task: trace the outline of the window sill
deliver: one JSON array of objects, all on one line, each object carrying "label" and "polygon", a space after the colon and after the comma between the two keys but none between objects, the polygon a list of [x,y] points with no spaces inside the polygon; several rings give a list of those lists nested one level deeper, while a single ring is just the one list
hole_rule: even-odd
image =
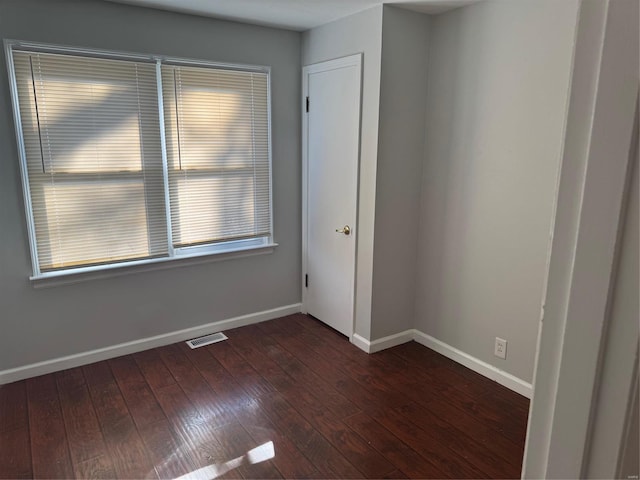
[{"label": "window sill", "polygon": [[207,252],[163,258],[158,258],[94,267],[82,269],[51,272],[44,273],[36,277],[29,277],[33,288],[42,288],[73,284],[91,280],[101,279],[144,272],[168,269],[245,257],[272,253],[278,245],[276,242],[257,246],[241,247],[220,252]]}]

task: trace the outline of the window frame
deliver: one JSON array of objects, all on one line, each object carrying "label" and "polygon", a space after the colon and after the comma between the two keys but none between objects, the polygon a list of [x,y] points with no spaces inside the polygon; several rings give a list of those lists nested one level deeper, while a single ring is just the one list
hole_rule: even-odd
[{"label": "window frame", "polygon": [[[4,44],[20,167],[25,213],[30,249],[32,268],[31,282],[72,275],[85,275],[95,272],[108,272],[105,276],[113,275],[108,271],[152,264],[181,261],[199,257],[218,256],[223,259],[262,253],[271,253],[278,244],[274,242],[272,135],[271,66],[237,64],[152,54],[146,54],[67,46],[17,40],[5,39]],[[63,54],[96,58],[127,60],[155,64],[156,74],[159,123],[162,159],[168,251],[167,256],[120,261],[96,265],[82,266],[44,272],[40,270],[36,239],[36,233],[30,189],[26,152],[22,127],[16,75],[13,59],[13,49],[28,52]],[[164,104],[161,69],[162,65],[168,65],[223,69],[237,71],[263,73],[267,75],[267,113],[269,180],[269,205],[270,235],[260,237],[184,247],[174,247],[172,231]]]}]

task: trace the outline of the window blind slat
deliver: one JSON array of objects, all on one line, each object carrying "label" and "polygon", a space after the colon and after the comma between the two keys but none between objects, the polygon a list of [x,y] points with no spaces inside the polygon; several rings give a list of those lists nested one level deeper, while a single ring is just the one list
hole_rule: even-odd
[{"label": "window blind slat", "polygon": [[268,76],[264,73],[163,65],[162,76],[172,230],[174,246],[181,247],[260,237],[271,236],[269,132],[268,117]]},{"label": "window blind slat", "polygon": [[[269,73],[207,66],[161,65],[159,71],[154,63],[97,54],[78,55],[49,48],[40,51],[11,48],[22,143],[24,148],[23,169],[27,176],[31,239],[37,253],[37,276],[47,272],[172,256],[168,238],[172,238],[174,248],[216,245],[216,252],[244,244],[235,243],[255,239],[261,242],[272,239],[271,214],[269,103]],[[159,112],[158,95],[162,95],[164,110]],[[166,132],[160,131],[162,114]],[[159,79],[164,91],[157,92]]]},{"label": "window blind slat", "polygon": [[13,56],[23,133],[39,264],[42,272],[67,268],[168,255],[165,210],[155,65],[136,62],[14,50]]}]

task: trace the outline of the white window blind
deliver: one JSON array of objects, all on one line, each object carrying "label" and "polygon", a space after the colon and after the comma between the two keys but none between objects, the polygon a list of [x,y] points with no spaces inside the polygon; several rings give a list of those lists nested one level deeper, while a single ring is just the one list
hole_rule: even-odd
[{"label": "white window blind", "polygon": [[167,241],[155,64],[66,55],[15,51],[13,56],[19,102],[39,265],[42,272],[82,266],[167,255]]},{"label": "white window blind", "polygon": [[268,236],[270,232],[270,180],[268,102],[268,79],[266,73],[163,65],[162,70],[169,184],[173,241],[176,248]]},{"label": "white window blind", "polygon": [[58,51],[54,47],[34,48],[10,50],[15,81],[12,88],[22,150],[21,156],[34,263],[34,277],[65,271],[107,268],[111,265],[218,252],[271,244],[271,185],[269,105],[269,77],[268,70],[164,63],[157,59],[79,52]]}]

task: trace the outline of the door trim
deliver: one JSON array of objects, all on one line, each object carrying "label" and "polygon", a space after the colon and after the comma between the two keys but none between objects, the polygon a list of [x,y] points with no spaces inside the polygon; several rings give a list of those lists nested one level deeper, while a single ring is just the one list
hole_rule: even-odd
[{"label": "door trim", "polygon": [[307,313],[307,289],[305,285],[305,277],[307,273],[308,239],[308,144],[308,116],[306,110],[306,99],[309,93],[309,74],[329,71],[341,68],[353,66],[357,67],[360,97],[359,106],[358,146],[356,172],[356,217],[354,235],[355,246],[354,267],[354,276],[352,285],[351,304],[351,332],[348,339],[352,342],[355,329],[355,303],[357,273],[359,198],[359,181],[361,146],[362,102],[362,53],[351,55],[306,66],[302,70],[302,96],[301,100],[302,132],[302,272],[301,276],[302,296],[301,313]]}]

